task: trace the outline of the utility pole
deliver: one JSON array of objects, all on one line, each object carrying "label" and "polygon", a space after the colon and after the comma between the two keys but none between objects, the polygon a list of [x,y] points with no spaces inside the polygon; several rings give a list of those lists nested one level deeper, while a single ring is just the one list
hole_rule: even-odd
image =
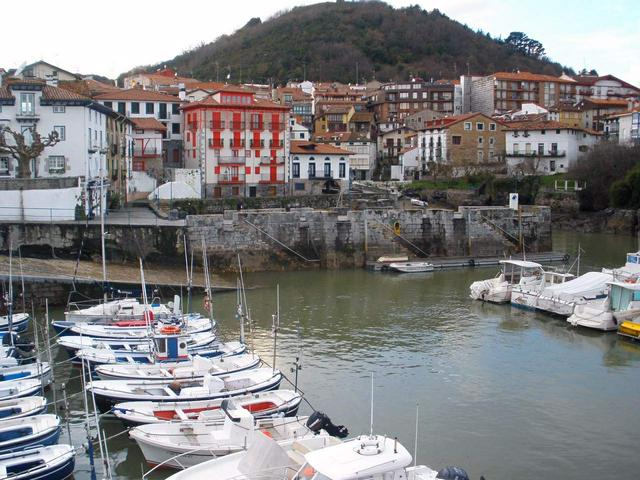
[{"label": "utility pole", "polygon": [[359,64],[357,60],[355,65],[356,69],[356,79],[355,84],[358,85],[359,83]]},{"label": "utility pole", "polygon": [[218,61],[215,62],[216,70],[216,81],[218,84],[220,80],[219,73],[219,65]]}]

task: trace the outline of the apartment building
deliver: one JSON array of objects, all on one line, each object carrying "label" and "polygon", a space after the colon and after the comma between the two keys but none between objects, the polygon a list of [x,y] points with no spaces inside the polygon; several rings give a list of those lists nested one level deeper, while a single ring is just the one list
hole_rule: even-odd
[{"label": "apartment building", "polygon": [[440,118],[428,122],[418,132],[418,144],[421,173],[425,174],[440,165],[445,165],[451,167],[451,173],[455,175],[465,173],[470,170],[500,165],[504,163],[505,139],[504,131],[506,127],[502,122],[481,113],[468,113],[470,114]]},{"label": "apartment building", "polygon": [[349,178],[357,180],[370,180],[375,167],[376,157],[376,143],[366,133],[348,132],[330,132],[314,135],[313,140],[318,143],[327,144],[353,153],[348,159],[349,167]]},{"label": "apartment building", "polygon": [[349,186],[349,158],[353,153],[345,149],[338,148],[326,143],[293,141],[292,140],[290,154],[291,193],[295,195],[304,195],[326,193],[336,193],[347,190]]},{"label": "apartment building", "polygon": [[571,127],[554,121],[543,121],[539,122],[509,122],[505,130],[506,138],[506,156],[508,169],[511,173],[519,171],[526,174],[540,173],[544,174],[563,173],[588,153],[599,140],[602,134],[589,129]]},{"label": "apartment building", "polygon": [[305,92],[300,88],[290,87],[280,87],[273,90],[273,100],[282,105],[286,105],[291,108],[293,116],[298,123],[311,130],[313,127],[313,99],[312,95]]},{"label": "apartment building", "polygon": [[572,77],[576,84],[576,101],[591,97],[598,99],[640,99],[640,88],[630,84],[612,75],[597,76],[591,75],[580,75]]},{"label": "apartment building", "polygon": [[203,172],[203,182],[207,196],[219,197],[236,196],[254,197],[286,194],[286,184],[288,177],[288,158],[289,148],[287,139],[290,107],[255,98],[254,93],[245,89],[228,86],[199,101],[187,103],[182,106],[185,120],[183,134],[185,149],[185,161],[187,168],[200,168]]},{"label": "apartment building", "polygon": [[629,100],[621,99],[585,98],[578,103],[577,106],[580,110],[582,114],[581,120],[582,120],[581,128],[590,129],[600,132],[604,131],[605,122],[607,117],[612,114],[625,112],[630,109],[633,105]]},{"label": "apartment building", "polygon": [[623,145],[640,145],[640,110],[636,110],[617,114],[611,115],[604,121],[604,136],[609,141]]},{"label": "apartment building", "polygon": [[368,96],[368,102],[369,110],[373,112],[378,123],[390,123],[403,121],[406,117],[423,110],[427,109],[447,115],[454,114],[454,96],[455,86],[453,82],[427,82],[419,78],[413,78],[412,81],[382,84],[379,90],[372,93]]},{"label": "apartment building", "polygon": [[169,68],[165,68],[154,72],[142,72],[130,75],[124,78],[123,85],[125,89],[130,89],[137,88],[177,95],[181,86],[188,88],[192,85],[200,82],[194,78],[179,76],[175,70]]}]

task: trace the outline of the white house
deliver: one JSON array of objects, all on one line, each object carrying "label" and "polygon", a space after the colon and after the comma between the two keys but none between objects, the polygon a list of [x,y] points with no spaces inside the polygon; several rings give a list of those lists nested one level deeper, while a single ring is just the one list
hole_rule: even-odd
[{"label": "white house", "polygon": [[329,144],[335,147],[343,149],[353,153],[349,158],[349,178],[357,180],[365,180],[370,179],[374,169],[376,160],[376,142],[371,140],[366,133],[346,132],[329,132],[320,134],[314,136],[314,141]]},{"label": "white house", "polygon": [[404,148],[400,153],[398,157],[398,165],[391,165],[391,180],[405,180],[413,178],[420,169],[420,149],[417,145]]},{"label": "white house", "polygon": [[510,172],[520,170],[526,173],[536,173],[550,174],[567,172],[569,168],[586,155],[600,139],[602,134],[591,130],[572,127],[553,121],[540,121],[538,122],[510,122],[505,130],[506,140],[506,153],[507,165]]},{"label": "white house", "polygon": [[344,191],[348,189],[349,183],[349,157],[354,154],[347,150],[335,147],[328,144],[314,142],[292,141],[290,148],[290,168],[291,180],[290,185],[292,194],[302,195],[311,194],[317,194],[323,191],[332,193],[338,190]]},{"label": "white house", "polygon": [[605,122],[604,130],[606,138],[611,141],[620,144],[640,144],[640,110],[639,110],[610,115]]},{"label": "white house", "polygon": [[116,90],[96,95],[94,99],[102,104],[131,119],[142,118],[154,118],[165,127],[163,134],[163,153],[166,166],[177,167],[182,167],[182,132],[183,116],[180,108],[181,100],[177,97],[150,90],[144,90],[136,88],[125,90]]},{"label": "white house", "polygon": [[297,122],[295,118],[291,117],[289,119],[289,136],[290,140],[309,141],[311,136],[308,128],[301,124]]},{"label": "white house", "polygon": [[[29,140],[33,128],[44,138],[54,131],[58,134],[59,142],[53,146],[46,148],[38,158],[32,160],[30,167],[31,178],[50,178],[81,177],[89,211],[97,189],[100,185],[99,180],[102,172],[106,177],[107,133],[107,120],[109,111],[102,106],[85,97],[64,89],[49,85],[38,79],[10,79],[0,90],[0,125],[19,131]],[[15,177],[18,171],[17,161],[6,154],[0,154],[0,176]],[[9,134],[5,134],[5,141],[10,144],[13,140]],[[74,209],[75,205],[59,205],[60,208],[69,208]],[[50,209],[52,205],[45,200],[43,205]]]},{"label": "white house", "polygon": [[79,80],[80,76],[41,60],[22,67],[15,72],[15,77],[23,79],[39,79],[44,80],[53,85],[57,86],[57,81],[70,81]]}]

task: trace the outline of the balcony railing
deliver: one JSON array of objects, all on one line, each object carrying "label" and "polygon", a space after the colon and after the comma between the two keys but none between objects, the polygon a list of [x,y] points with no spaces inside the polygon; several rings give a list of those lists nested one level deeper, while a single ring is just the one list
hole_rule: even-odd
[{"label": "balcony railing", "polygon": [[237,140],[231,139],[229,143],[231,148],[244,148],[245,146],[245,141],[246,140],[242,139]]},{"label": "balcony railing", "polygon": [[274,131],[280,131],[284,130],[285,126],[285,123],[281,122],[277,123],[268,123],[267,125],[267,129]]},{"label": "balcony railing", "polygon": [[264,128],[264,123],[260,122],[251,122],[250,125],[250,129],[253,130],[263,130]]},{"label": "balcony railing", "polygon": [[19,111],[15,114],[17,119],[22,119],[35,120],[39,119],[39,114],[38,114],[34,111]]},{"label": "balcony railing", "polygon": [[136,157],[152,157],[159,156],[161,153],[161,149],[159,149],[155,147],[145,147],[147,148],[134,147],[133,152],[133,156]]},{"label": "balcony railing", "polygon": [[333,176],[333,171],[331,170],[324,170],[323,173],[323,178],[332,178]]},{"label": "balcony railing", "polygon": [[220,130],[225,128],[225,121],[210,121],[209,124],[210,129],[215,130]]},{"label": "balcony railing", "polygon": [[246,161],[246,157],[244,156],[218,156],[214,158],[216,160],[218,164],[234,164],[245,165]]},{"label": "balcony railing", "polygon": [[209,148],[218,149],[223,148],[224,146],[224,139],[209,139]]},{"label": "balcony railing", "polygon": [[218,183],[223,184],[241,184],[245,183],[245,173],[224,173],[219,175],[218,179]]},{"label": "balcony railing", "polygon": [[245,122],[239,121],[231,121],[230,124],[230,129],[235,130],[240,130],[245,128]]},{"label": "balcony railing", "polygon": [[285,163],[285,157],[281,156],[276,156],[278,157],[262,157],[259,162],[261,166],[268,165],[281,165]]},{"label": "balcony railing", "polygon": [[265,144],[265,142],[264,140],[260,140],[257,142],[253,141],[255,140],[250,140],[250,148],[264,148]]},{"label": "balcony railing", "polygon": [[535,158],[539,157],[544,158],[559,158],[567,156],[565,151],[550,150],[545,152],[506,152],[505,157],[515,157],[522,158],[520,157],[529,158]]},{"label": "balcony railing", "polygon": [[285,181],[285,177],[284,172],[278,172],[277,171],[275,175],[270,174],[272,173],[268,171],[266,172],[261,172],[260,179],[260,183],[282,183]]},{"label": "balcony railing", "polygon": [[275,140],[270,140],[269,143],[269,147],[272,148],[283,148],[284,144],[282,140],[274,141]]}]

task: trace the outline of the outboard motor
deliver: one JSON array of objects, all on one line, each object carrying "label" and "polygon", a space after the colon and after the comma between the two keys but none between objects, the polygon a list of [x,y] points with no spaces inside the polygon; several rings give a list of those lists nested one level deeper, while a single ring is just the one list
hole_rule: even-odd
[{"label": "outboard motor", "polygon": [[465,470],[459,467],[454,466],[450,466],[442,469],[436,474],[436,479],[441,480],[469,480],[468,475]]},{"label": "outboard motor", "polygon": [[326,414],[315,410],[308,418],[306,425],[312,432],[317,433],[323,429],[332,436],[340,438],[346,438],[348,435],[348,429],[342,425],[334,425]]}]

